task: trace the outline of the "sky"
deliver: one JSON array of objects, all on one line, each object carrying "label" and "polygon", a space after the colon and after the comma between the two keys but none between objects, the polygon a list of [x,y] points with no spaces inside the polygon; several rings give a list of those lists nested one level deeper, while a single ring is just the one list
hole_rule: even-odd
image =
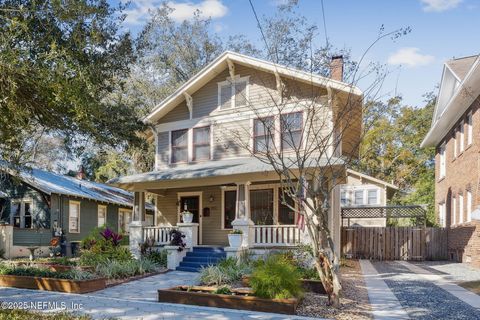
[{"label": "sky", "polygon": [[[370,44],[375,40],[382,24],[387,32],[401,28],[410,27],[412,32],[396,40],[384,39],[369,51],[365,61],[374,61],[384,64],[390,73],[382,87],[382,96],[388,97],[399,93],[404,99],[404,103],[414,106],[424,106],[424,93],[432,91],[437,92],[437,86],[440,80],[444,62],[452,58],[480,54],[480,0],[324,0],[326,32],[329,40],[335,47],[351,49],[353,60],[358,60]],[[169,5],[176,10],[172,14],[172,18],[179,22],[190,19],[196,9],[202,11],[204,16],[212,18],[212,31],[225,40],[229,35],[242,34],[261,46],[259,30],[248,0],[168,0]],[[123,26],[134,34],[138,33],[149,18],[149,10],[158,7],[162,1],[154,0],[132,0],[126,10],[127,17]],[[299,0],[299,13],[320,27],[316,40],[321,45],[325,40],[325,31],[323,25],[321,0]],[[286,0],[252,0],[258,15],[271,15],[278,3]],[[113,5],[119,0],[110,0]]]}]

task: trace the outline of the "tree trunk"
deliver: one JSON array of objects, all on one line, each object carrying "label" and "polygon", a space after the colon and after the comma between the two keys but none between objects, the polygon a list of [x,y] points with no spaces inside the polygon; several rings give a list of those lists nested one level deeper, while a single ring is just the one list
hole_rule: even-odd
[{"label": "tree trunk", "polygon": [[320,279],[323,285],[328,296],[328,304],[336,307],[340,307],[340,298],[341,286],[337,272],[327,256],[323,253],[319,253],[316,259],[315,264],[318,274],[319,272]]}]

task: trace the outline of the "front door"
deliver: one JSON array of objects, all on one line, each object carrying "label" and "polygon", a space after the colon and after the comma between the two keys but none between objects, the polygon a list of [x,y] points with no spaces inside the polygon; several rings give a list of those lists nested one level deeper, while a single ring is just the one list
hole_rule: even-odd
[{"label": "front door", "polygon": [[200,204],[200,197],[198,196],[181,196],[180,199],[180,213],[187,210],[193,214],[193,223],[199,223],[198,238],[198,243],[201,244],[201,236],[200,238],[202,226],[201,225]]}]

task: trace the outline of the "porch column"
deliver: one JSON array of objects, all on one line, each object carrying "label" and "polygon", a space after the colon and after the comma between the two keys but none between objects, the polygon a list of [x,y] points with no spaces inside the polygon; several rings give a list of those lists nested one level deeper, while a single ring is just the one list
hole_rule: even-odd
[{"label": "porch column", "polygon": [[250,182],[244,182],[240,183],[237,183],[237,194],[236,215],[236,219],[232,223],[232,227],[235,229],[241,230],[243,235],[242,240],[242,248],[252,247],[254,242],[254,232],[253,228],[251,228],[254,224],[250,218],[250,209],[249,188]]},{"label": "porch column", "polygon": [[145,223],[145,192],[141,191],[134,192],[133,209],[133,214],[132,221],[129,226],[129,246],[130,250],[135,258],[138,259],[141,257],[140,246],[143,242],[143,227]]}]

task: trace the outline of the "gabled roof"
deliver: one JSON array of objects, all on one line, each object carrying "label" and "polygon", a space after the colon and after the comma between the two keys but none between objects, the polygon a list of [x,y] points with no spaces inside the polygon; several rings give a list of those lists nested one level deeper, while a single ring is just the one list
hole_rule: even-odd
[{"label": "gabled roof", "polygon": [[153,123],[162,117],[185,99],[184,93],[191,95],[196,91],[226,68],[228,68],[228,61],[233,63],[255,68],[264,71],[272,73],[278,73],[280,76],[323,87],[328,87],[349,94],[353,94],[359,96],[363,95],[362,91],[355,86],[328,78],[277,64],[230,51],[226,51],[205,67],[180,87],[171,95],[154,108],[150,114],[145,119],[146,122]]},{"label": "gabled roof", "polygon": [[[77,179],[72,177],[37,169],[22,170],[16,171],[16,175],[12,170],[7,170],[10,174],[14,174],[25,183],[42,192],[49,195],[54,194],[64,195],[88,199],[100,202],[109,203],[130,207],[133,207],[133,193],[111,186],[86,180]],[[148,209],[153,210],[152,204],[147,204]]]},{"label": "gabled roof", "polygon": [[456,76],[458,81],[451,91],[449,95],[445,94],[449,91],[444,89],[444,86],[451,86],[451,80],[449,84],[443,75],[439,91],[439,97],[436,104],[431,127],[421,144],[421,147],[430,147],[439,145],[446,135],[463,115],[470,106],[480,94],[480,55],[471,57],[467,57],[463,59],[457,59],[446,62],[444,68],[444,75],[447,70]]},{"label": "gabled roof", "polygon": [[347,169],[347,175],[354,175],[362,178],[363,179],[380,184],[386,187],[395,191],[399,190],[399,188],[393,184],[385,181],[368,175],[351,169]]}]

